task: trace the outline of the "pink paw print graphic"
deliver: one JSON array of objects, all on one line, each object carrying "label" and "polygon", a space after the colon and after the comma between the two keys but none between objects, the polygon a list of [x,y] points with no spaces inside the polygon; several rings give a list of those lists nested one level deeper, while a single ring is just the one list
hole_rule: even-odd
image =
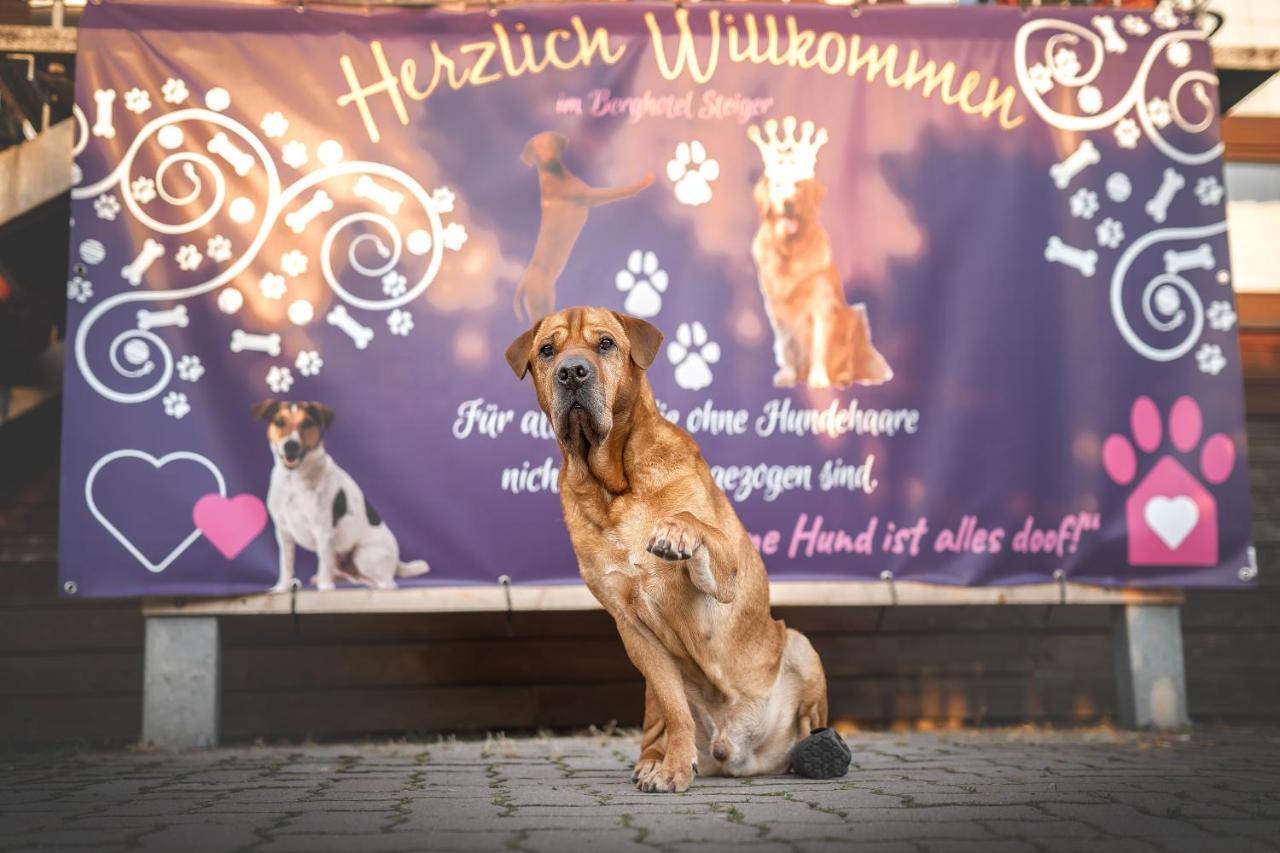
[{"label": "pink paw print graphic", "polygon": [[[1211,566],[1219,563],[1217,502],[1201,482],[1171,454],[1159,457],[1143,479],[1135,485],[1125,504],[1128,535],[1128,557],[1130,565],[1180,565]],[[1182,454],[1192,454],[1199,444],[1198,469],[1203,480],[1216,485],[1226,481],[1235,465],[1235,446],[1227,435],[1217,432],[1200,444],[1203,428],[1201,410],[1194,399],[1185,395],[1174,402],[1169,413],[1168,436],[1173,448]],[[1126,487],[1135,481],[1139,465],[1134,445],[1144,454],[1153,454],[1161,447],[1163,436],[1161,415],[1153,400],[1145,396],[1135,399],[1131,411],[1132,444],[1126,436],[1112,433],[1103,444],[1103,466],[1113,482]]]}]

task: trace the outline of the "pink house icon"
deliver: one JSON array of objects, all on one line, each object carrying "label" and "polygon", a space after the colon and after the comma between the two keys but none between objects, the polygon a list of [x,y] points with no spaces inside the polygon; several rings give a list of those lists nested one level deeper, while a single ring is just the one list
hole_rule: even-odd
[{"label": "pink house icon", "polygon": [[1198,480],[1171,456],[1162,457],[1130,495],[1126,503],[1129,564],[1134,565],[1183,565],[1212,566],[1218,564],[1218,525],[1216,501]]}]

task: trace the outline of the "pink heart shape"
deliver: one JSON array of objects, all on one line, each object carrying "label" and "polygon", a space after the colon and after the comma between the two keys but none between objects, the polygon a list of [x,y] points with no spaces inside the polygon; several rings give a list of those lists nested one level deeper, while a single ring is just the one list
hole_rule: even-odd
[{"label": "pink heart shape", "polygon": [[193,509],[193,520],[196,526],[221,554],[232,560],[265,528],[267,521],[267,510],[261,499],[251,494],[241,494],[228,498],[216,493],[210,493],[199,498]]}]

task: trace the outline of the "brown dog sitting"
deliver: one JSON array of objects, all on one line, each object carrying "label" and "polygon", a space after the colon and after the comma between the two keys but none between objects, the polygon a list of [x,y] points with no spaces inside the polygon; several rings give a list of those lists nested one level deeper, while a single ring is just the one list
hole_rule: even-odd
[{"label": "brown dog sitting", "polygon": [[741,776],[787,772],[793,747],[827,721],[826,679],[819,658],[805,637],[771,617],[766,569],[728,499],[715,482],[692,437],[660,414],[644,371],[658,354],[663,335],[648,322],[601,308],[569,308],[538,321],[510,345],[505,356],[519,379],[531,373],[540,405],[551,422],[564,457],[559,483],[564,516],[586,586],[615,620],[628,655],[646,679],[643,739],[633,778],[642,791],[685,791],[695,773]]},{"label": "brown dog sitting", "polygon": [[533,255],[515,292],[514,307],[516,318],[526,322],[554,311],[556,283],[586,222],[590,208],[632,196],[649,186],[654,179],[651,174],[630,185],[614,188],[592,188],[570,171],[561,159],[568,143],[564,135],[543,131],[527,141],[521,160],[538,168],[541,199],[541,218]]}]

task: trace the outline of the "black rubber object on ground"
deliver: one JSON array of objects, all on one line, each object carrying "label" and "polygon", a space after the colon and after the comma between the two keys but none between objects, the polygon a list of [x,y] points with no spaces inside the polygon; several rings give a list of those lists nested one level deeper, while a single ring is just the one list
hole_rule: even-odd
[{"label": "black rubber object on ground", "polygon": [[818,728],[794,746],[791,756],[792,769],[799,775],[807,778],[820,779],[838,778],[846,774],[851,762],[851,752],[841,736],[832,728]]}]

